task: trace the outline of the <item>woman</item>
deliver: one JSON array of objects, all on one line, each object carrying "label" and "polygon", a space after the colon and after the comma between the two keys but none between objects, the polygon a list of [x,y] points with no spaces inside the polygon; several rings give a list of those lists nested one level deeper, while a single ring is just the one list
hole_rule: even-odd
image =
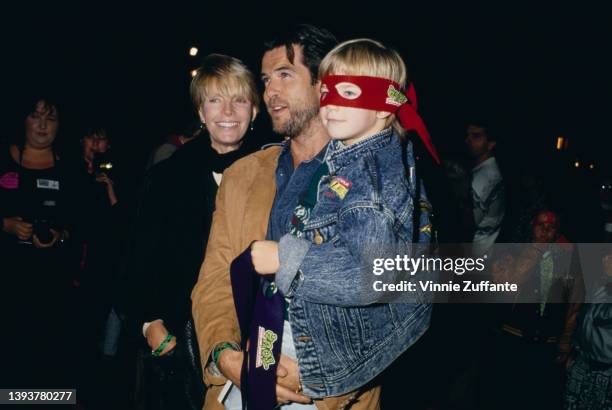
[{"label": "woman", "polygon": [[24,138],[0,150],[0,215],[2,219],[2,230],[0,234],[0,263],[2,267],[3,288],[7,294],[1,300],[8,301],[10,310],[3,310],[8,317],[8,330],[5,334],[14,335],[6,341],[13,348],[8,348],[11,371],[2,371],[11,386],[28,387],[63,385],[70,373],[70,362],[66,356],[69,351],[68,303],[71,289],[71,276],[64,259],[64,243],[70,235],[68,225],[70,183],[55,146],[59,123],[58,107],[50,98],[35,98],[25,111]]},{"label": "woman", "polygon": [[146,389],[156,397],[149,397],[149,407],[180,409],[185,408],[201,408],[203,397],[202,376],[188,377],[200,369],[199,358],[185,356],[189,349],[184,343],[192,337],[190,292],[196,281],[203,258],[211,222],[217,188],[221,181],[223,171],[235,161],[253,150],[252,137],[245,138],[258,112],[259,99],[253,75],[241,61],[225,55],[213,54],[205,58],[191,84],[191,96],[205,132],[179,149],[171,158],[156,165],[147,174],[126,263],[124,267],[128,281],[124,298],[126,311],[146,339],[148,361],[166,381]]}]

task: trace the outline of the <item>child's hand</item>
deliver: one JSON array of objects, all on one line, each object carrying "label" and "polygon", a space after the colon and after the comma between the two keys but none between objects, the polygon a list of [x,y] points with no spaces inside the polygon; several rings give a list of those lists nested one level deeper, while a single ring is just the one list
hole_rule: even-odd
[{"label": "child's hand", "polygon": [[251,256],[254,267],[257,273],[264,275],[276,273],[279,268],[278,245],[276,241],[255,241],[251,247]]}]

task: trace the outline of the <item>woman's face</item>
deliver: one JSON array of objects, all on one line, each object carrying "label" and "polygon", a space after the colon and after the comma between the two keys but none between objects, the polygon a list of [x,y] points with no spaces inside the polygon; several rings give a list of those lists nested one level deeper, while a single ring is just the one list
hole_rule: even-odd
[{"label": "woman's face", "polygon": [[57,110],[55,106],[51,106],[41,99],[36,105],[34,111],[27,116],[25,122],[25,136],[27,145],[34,148],[47,148],[52,144],[56,137],[59,123]]},{"label": "woman's face", "polygon": [[207,95],[202,102],[199,112],[200,118],[208,130],[211,138],[211,145],[217,152],[222,153],[230,152],[238,149],[249,127],[250,122],[255,118],[256,110],[252,103],[246,96],[236,95],[222,95],[216,86],[212,85]]}]

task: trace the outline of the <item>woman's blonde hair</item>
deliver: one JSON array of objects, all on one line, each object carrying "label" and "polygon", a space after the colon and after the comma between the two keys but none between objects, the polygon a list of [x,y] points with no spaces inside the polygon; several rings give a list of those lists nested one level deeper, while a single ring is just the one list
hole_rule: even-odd
[{"label": "woman's blonde hair", "polygon": [[[404,90],[407,82],[407,70],[404,62],[398,52],[385,46],[381,42],[366,38],[360,38],[346,41],[340,44],[330,51],[322,60],[319,67],[319,79],[329,75],[347,75],[379,77],[391,80],[399,84],[400,89]],[[404,135],[406,131],[400,124],[395,115],[391,115],[387,121],[387,126],[391,125],[400,136]]]},{"label": "woman's blonde hair", "polygon": [[196,111],[200,111],[201,105],[213,86],[222,94],[228,96],[240,95],[247,98],[253,105],[258,110],[260,102],[260,97],[258,92],[254,75],[241,60],[230,56],[219,54],[210,54],[204,58],[201,65],[197,70],[190,84],[190,93]]}]

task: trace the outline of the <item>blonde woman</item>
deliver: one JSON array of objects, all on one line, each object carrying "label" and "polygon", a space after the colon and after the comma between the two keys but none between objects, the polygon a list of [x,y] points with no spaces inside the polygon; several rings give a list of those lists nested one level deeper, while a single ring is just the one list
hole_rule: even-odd
[{"label": "blonde woman", "polygon": [[195,109],[202,123],[198,137],[181,147],[171,158],[156,165],[148,172],[125,267],[128,281],[124,296],[127,312],[144,337],[147,348],[146,359],[154,379],[148,390],[162,409],[201,408],[203,397],[201,370],[197,351],[185,344],[193,339],[190,292],[196,281],[206,247],[217,189],[222,179],[223,171],[235,161],[250,152],[257,143],[245,141],[258,112],[259,98],[253,75],[239,59],[219,54],[211,54],[205,58],[192,81],[190,89]]}]

